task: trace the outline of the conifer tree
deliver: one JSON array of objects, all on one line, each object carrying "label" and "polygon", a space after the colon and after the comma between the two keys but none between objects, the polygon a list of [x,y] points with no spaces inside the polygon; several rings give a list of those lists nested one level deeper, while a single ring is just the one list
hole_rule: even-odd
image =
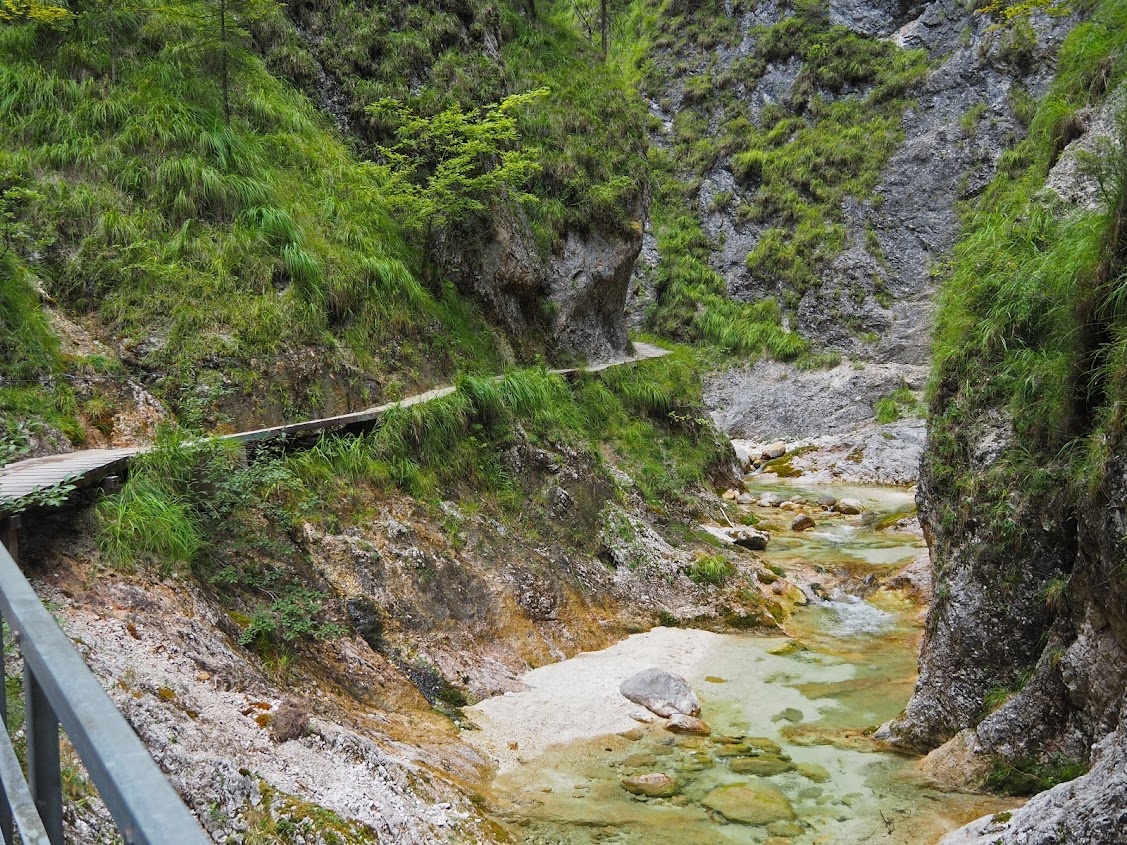
[{"label": "conifer tree", "polygon": [[276,6],[275,0],[202,0],[195,16],[196,36],[187,49],[198,56],[205,70],[214,74],[220,91],[225,125],[230,126],[232,89],[239,74],[251,61],[249,24],[268,16]]}]

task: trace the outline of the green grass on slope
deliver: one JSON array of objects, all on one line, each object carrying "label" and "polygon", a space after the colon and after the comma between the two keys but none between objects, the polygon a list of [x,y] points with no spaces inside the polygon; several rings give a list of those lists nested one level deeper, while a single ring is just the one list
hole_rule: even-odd
[{"label": "green grass on slope", "polygon": [[425,3],[376,0],[370,3],[294,4],[288,13],[320,42],[310,46],[282,21],[271,19],[256,26],[256,34],[271,67],[312,92],[323,85],[315,70],[318,60],[341,84],[356,123],[369,143],[387,143],[389,128],[362,111],[370,103],[392,97],[420,115],[431,116],[454,105],[471,110],[507,96],[546,87],[552,93],[521,112],[521,133],[541,151],[541,174],[526,191],[533,197],[527,209],[545,249],[556,246],[568,230],[587,231],[596,226],[613,231],[630,225],[645,187],[644,107],[618,65],[602,63],[595,48],[569,25],[570,4],[539,1],[537,16],[529,20],[528,4],[490,0],[437,0]]},{"label": "green grass on slope", "polygon": [[397,227],[380,206],[378,187],[302,96],[269,75],[255,56],[244,53],[232,89],[232,125],[224,125],[221,93],[213,65],[192,50],[203,3],[138,5],[119,20],[111,43],[96,12],[79,7],[74,25],[60,32],[30,23],[0,28],[0,170],[37,192],[19,217],[47,247],[41,251],[13,251],[18,269],[37,275],[46,290],[71,309],[91,312],[128,346],[141,349],[141,366],[166,374],[165,394],[172,396],[203,367],[254,380],[250,362],[305,343],[325,349],[326,359],[377,372],[415,367],[452,371],[454,362],[491,362],[490,335],[467,304],[449,291],[423,289],[412,271],[413,257]]},{"label": "green grass on slope", "polygon": [[651,502],[678,498],[694,485],[704,481],[728,447],[717,439],[701,405],[698,370],[691,353],[683,349],[663,359],[578,377],[573,384],[542,369],[512,371],[499,380],[463,375],[454,393],[430,402],[392,409],[370,433],[358,436],[326,435],[312,448],[283,455],[268,451],[241,467],[236,454],[217,441],[187,441],[182,433],[164,432],[155,449],[138,459],[122,491],[96,506],[102,550],[109,560],[126,567],[142,561],[210,566],[216,552],[207,538],[221,535],[232,515],[248,508],[267,512],[275,525],[290,525],[305,518],[340,520],[365,490],[399,491],[428,500],[455,497],[516,515],[527,505],[519,481],[504,455],[522,438],[549,447],[565,445],[601,462],[601,447],[609,447]]},{"label": "green grass on slope", "polygon": [[[1002,540],[1014,524],[1008,519],[1007,490],[1046,491],[1067,489],[1071,483],[1098,487],[1106,460],[1122,438],[1122,409],[1127,398],[1127,261],[1127,126],[1121,126],[1119,139],[1085,164],[1104,186],[1101,208],[1090,211],[1061,206],[1051,192],[1041,190],[1047,174],[1068,141],[1077,136],[1077,111],[1102,102],[1106,93],[1127,79],[1127,5],[1107,1],[1099,5],[1090,21],[1076,27],[1062,46],[1057,78],[1033,117],[1028,138],[1001,158],[999,173],[967,219],[963,235],[956,248],[951,276],[943,285],[937,318],[931,406],[933,416],[931,468],[947,502],[975,499],[987,488],[1002,490],[996,532]],[[987,478],[968,472],[967,447],[960,435],[961,423],[984,409],[1000,405],[1008,407],[1019,443]]]},{"label": "green grass on slope", "polygon": [[5,441],[10,430],[38,419],[46,422],[76,437],[81,436],[73,416],[75,409],[73,394],[68,385],[59,378],[64,364],[58,350],[58,342],[44,314],[27,269],[9,252],[0,257],[0,447]]},{"label": "green grass on slope", "polygon": [[714,246],[705,233],[698,217],[691,213],[682,191],[682,183],[672,174],[668,157],[656,149],[650,152],[655,172],[655,191],[651,209],[652,223],[661,257],[655,272],[656,304],[649,318],[649,327],[659,334],[698,343],[710,344],[728,352],[753,356],[766,353],[780,360],[789,360],[808,352],[807,340],[783,327],[781,312],[776,299],[768,298],[751,304],[733,300],[728,296],[726,280],[708,265],[708,258]]}]

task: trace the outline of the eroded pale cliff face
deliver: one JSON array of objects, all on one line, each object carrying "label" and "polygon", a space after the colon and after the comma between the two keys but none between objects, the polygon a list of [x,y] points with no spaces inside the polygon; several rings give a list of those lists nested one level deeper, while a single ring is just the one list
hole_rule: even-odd
[{"label": "eroded pale cliff face", "polygon": [[628,285],[642,244],[641,234],[646,207],[641,197],[631,211],[632,224],[625,229],[611,228],[569,232],[556,252],[545,255],[538,248],[527,220],[509,207],[496,206],[489,225],[479,238],[466,239],[455,262],[463,285],[477,297],[514,347],[530,357],[542,346],[563,357],[598,363],[622,356],[628,345],[625,305]]}]

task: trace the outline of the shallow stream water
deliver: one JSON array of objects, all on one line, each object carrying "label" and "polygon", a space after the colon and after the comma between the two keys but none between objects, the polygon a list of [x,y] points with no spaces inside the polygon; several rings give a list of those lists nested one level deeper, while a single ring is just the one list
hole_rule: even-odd
[{"label": "shallow stream water", "polygon": [[[470,712],[483,729],[465,738],[493,754],[500,764],[494,787],[505,820],[523,832],[526,842],[577,845],[702,845],[715,843],[929,845],[960,824],[1002,807],[995,799],[937,791],[914,774],[914,759],[881,750],[868,736],[872,728],[900,713],[912,692],[919,638],[918,609],[891,597],[877,605],[845,594],[800,610],[786,623],[787,638],[659,628],[630,638],[608,649],[538,669],[524,677],[529,690],[482,702]],[[763,559],[779,566],[845,567],[857,575],[902,567],[924,548],[920,536],[905,532],[874,531],[855,519],[829,521],[802,535],[776,529]],[[711,737],[676,736],[662,729],[662,720],[644,726],[631,719],[638,711],[616,693],[621,680],[650,665],[684,674],[702,700],[702,718],[713,728]],[[701,803],[715,788],[736,784],[766,784],[784,794],[795,816],[766,825],[731,823]],[[813,488],[775,484],[762,490],[860,498],[871,511],[894,513],[911,506],[911,493],[887,488]],[[677,778],[679,791],[671,798],[639,798],[622,789],[623,777],[658,771]],[[750,757],[781,770],[771,775],[740,773]]]}]

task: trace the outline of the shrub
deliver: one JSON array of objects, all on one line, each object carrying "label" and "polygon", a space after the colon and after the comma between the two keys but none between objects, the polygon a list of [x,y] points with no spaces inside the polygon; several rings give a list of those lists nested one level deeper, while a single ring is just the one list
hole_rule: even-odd
[{"label": "shrub", "polygon": [[737,569],[729,560],[721,555],[708,555],[697,558],[689,567],[688,574],[691,579],[698,584],[702,585],[723,586],[730,578],[736,574]]}]

